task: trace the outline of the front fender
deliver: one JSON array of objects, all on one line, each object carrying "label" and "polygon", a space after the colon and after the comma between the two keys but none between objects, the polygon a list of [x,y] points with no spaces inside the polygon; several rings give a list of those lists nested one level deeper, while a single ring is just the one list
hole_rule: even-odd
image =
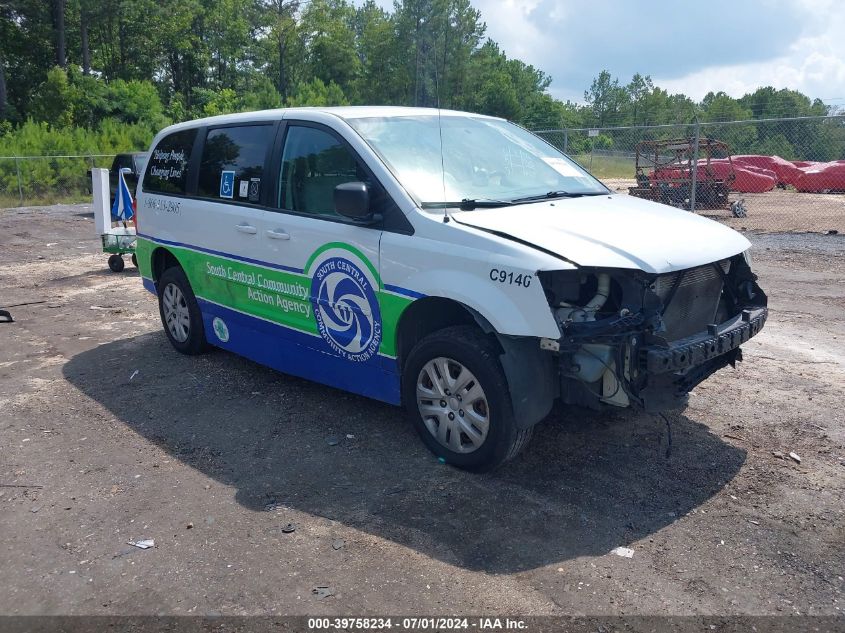
[{"label": "front fender", "polygon": [[403,284],[417,292],[427,296],[440,297],[456,301],[472,309],[488,321],[498,334],[513,336],[544,337],[557,339],[560,335],[536,273],[527,271],[508,271],[532,277],[528,287],[496,281],[490,278],[492,267],[480,274],[478,270],[462,271],[439,269],[420,270],[403,280]]}]

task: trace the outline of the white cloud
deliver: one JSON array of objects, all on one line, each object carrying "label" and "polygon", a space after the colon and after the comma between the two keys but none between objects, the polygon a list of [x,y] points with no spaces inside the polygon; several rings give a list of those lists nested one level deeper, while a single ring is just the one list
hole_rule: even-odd
[{"label": "white cloud", "polygon": [[[842,98],[836,103],[845,104],[845,13],[841,9],[841,0],[778,0],[681,3],[654,0],[647,5],[609,0],[474,0],[488,26],[488,36],[497,41],[507,53],[552,74],[551,93],[558,98],[581,100],[592,78],[605,68],[626,83],[634,72],[651,75],[659,86],[700,99],[709,91],[723,91],[737,97],[764,85],[797,89],[813,97],[829,99]],[[702,21],[702,6],[712,19]]]},{"label": "white cloud", "polygon": [[[651,75],[656,84],[672,92],[682,92],[697,100],[708,92],[721,90],[737,98],[763,85],[794,89],[845,107],[845,15],[841,0],[695,0],[686,3],[675,0],[649,0],[648,4],[629,0],[472,0],[488,27],[487,33],[508,55],[540,68],[554,78],[549,91],[557,98],[581,101],[592,79],[605,68],[625,84],[635,72]],[[392,11],[392,0],[377,0],[385,8]]]},{"label": "white cloud", "polygon": [[477,0],[472,4],[480,10],[482,19],[487,25],[487,36],[498,42],[509,57],[520,59],[528,63],[535,63],[530,59],[543,57],[539,53],[550,48],[552,44],[550,34],[544,33],[530,18],[531,13],[540,4],[540,0]]},{"label": "white cloud", "polygon": [[805,0],[802,4],[811,17],[811,22],[805,35],[786,48],[781,55],[765,62],[709,67],[680,78],[669,79],[655,78],[656,82],[672,92],[681,92],[698,99],[708,92],[721,90],[733,96],[738,97],[759,87],[770,85],[776,88],[788,88],[798,90],[813,98],[819,98],[841,106],[845,105],[845,16],[832,2]]}]

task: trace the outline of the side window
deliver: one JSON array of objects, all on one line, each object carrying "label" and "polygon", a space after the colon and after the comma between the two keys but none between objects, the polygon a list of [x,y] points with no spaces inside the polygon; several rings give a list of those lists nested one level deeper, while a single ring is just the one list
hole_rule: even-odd
[{"label": "side window", "polygon": [[118,155],[115,159],[114,163],[114,167],[115,171],[126,168],[133,169],[132,159],[132,155]]},{"label": "side window", "polygon": [[143,190],[149,192],[170,194],[186,194],[188,164],[196,137],[197,129],[190,129],[171,134],[161,140],[149,157],[147,168],[143,183]]},{"label": "side window", "polygon": [[142,173],[146,165],[147,157],[145,154],[140,154],[135,156],[134,161],[135,162],[134,169],[134,173],[138,174]]},{"label": "side window", "polygon": [[314,128],[294,125],[288,128],[282,158],[278,199],[278,207],[306,214],[329,216],[336,216],[334,205],[334,189],[337,185],[354,181],[367,181],[368,177],[349,150],[334,136],[326,131]]},{"label": "side window", "polygon": [[265,160],[268,148],[273,140],[272,125],[247,125],[243,126],[209,129],[202,154],[197,194],[202,197],[218,199],[228,199],[254,203],[260,202],[261,187]]}]

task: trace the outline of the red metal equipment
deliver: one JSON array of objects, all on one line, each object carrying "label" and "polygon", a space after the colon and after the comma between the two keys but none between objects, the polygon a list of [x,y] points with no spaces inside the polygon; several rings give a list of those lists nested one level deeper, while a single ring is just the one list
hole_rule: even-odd
[{"label": "red metal equipment", "polygon": [[[628,188],[631,195],[690,210],[695,148],[695,138],[643,141],[636,145],[636,186]],[[736,176],[728,145],[721,141],[705,137],[698,139],[698,160],[696,179],[695,209],[729,209],[731,205],[728,198]]]}]

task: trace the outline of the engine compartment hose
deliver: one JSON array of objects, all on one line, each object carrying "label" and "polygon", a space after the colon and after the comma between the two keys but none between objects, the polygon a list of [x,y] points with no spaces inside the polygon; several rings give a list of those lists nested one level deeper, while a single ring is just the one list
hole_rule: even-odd
[{"label": "engine compartment hose", "polygon": [[595,295],[584,307],[585,310],[593,312],[597,311],[603,307],[609,296],[610,286],[610,276],[606,273],[600,273],[597,277],[597,291]]}]

